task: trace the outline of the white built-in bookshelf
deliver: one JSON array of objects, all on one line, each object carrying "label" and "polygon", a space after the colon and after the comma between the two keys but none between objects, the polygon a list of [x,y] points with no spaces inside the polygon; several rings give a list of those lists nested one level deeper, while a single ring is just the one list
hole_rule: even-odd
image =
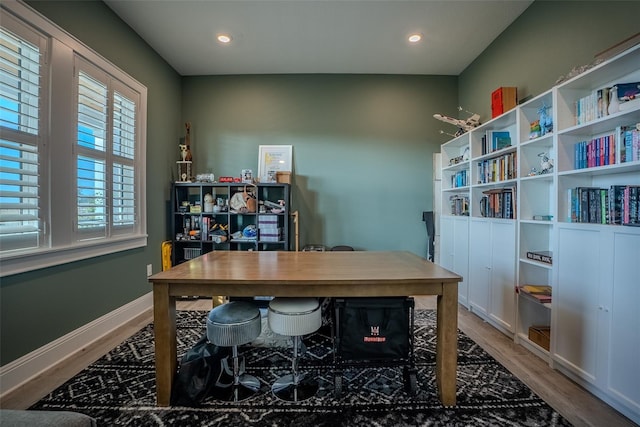
[{"label": "white built-in bookshelf", "polygon": [[[472,130],[442,145],[442,176],[440,232],[440,263],[464,277],[459,287],[459,302],[638,423],[640,419],[640,316],[640,280],[637,273],[640,262],[640,133],[640,96],[614,101],[609,112],[611,88],[618,88],[619,98],[640,82],[640,49],[638,45],[562,83]],[[544,107],[552,120],[551,126],[531,129]]]}]

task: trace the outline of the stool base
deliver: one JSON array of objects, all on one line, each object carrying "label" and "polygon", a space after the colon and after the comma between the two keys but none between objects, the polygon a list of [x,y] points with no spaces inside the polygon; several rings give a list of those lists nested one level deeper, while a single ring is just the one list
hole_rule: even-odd
[{"label": "stool base", "polygon": [[304,374],[300,374],[300,378],[297,385],[294,382],[294,377],[291,373],[277,379],[272,386],[272,391],[275,396],[281,400],[299,402],[314,396],[317,392],[319,388],[318,382],[315,379],[304,377]]},{"label": "stool base", "polygon": [[215,398],[220,401],[235,402],[241,401],[249,398],[255,395],[260,390],[260,381],[254,376],[246,374],[239,375],[239,385],[230,384],[227,388],[217,388],[215,391]]}]

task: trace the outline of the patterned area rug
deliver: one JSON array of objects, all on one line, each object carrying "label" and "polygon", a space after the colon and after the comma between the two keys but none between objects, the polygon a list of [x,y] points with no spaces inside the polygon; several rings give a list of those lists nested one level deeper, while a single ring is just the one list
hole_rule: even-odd
[{"label": "patterned area rug", "polygon": [[[285,402],[273,396],[269,387],[276,379],[290,371],[290,348],[241,346],[240,352],[247,358],[247,372],[259,378],[262,388],[253,398],[237,403],[225,403],[209,398],[199,407],[173,407],[163,408],[155,406],[154,348],[153,325],[147,326],[30,408],[37,410],[71,410],[87,414],[97,419],[100,426],[126,425],[131,426],[365,426],[564,426],[571,425],[520,381],[464,334],[459,332],[458,350],[457,403],[456,407],[444,407],[437,399],[435,381],[435,312],[430,310],[415,310],[415,351],[418,391],[414,397],[406,393],[402,366],[367,368],[360,366],[347,369],[342,376],[344,391],[340,398],[335,398],[333,393],[334,375],[332,369],[331,339],[325,328],[304,339],[307,348],[300,369],[317,375],[321,388],[315,397],[300,403]],[[179,311],[178,315],[178,351],[179,357],[201,337],[205,330],[204,322],[207,312]]]}]

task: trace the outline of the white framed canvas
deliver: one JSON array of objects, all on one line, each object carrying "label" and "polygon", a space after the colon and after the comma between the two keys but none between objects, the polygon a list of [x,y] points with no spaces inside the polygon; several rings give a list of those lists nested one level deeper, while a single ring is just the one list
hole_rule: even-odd
[{"label": "white framed canvas", "polygon": [[260,145],[259,148],[258,175],[260,182],[276,182],[276,173],[279,172],[292,171],[292,145]]}]

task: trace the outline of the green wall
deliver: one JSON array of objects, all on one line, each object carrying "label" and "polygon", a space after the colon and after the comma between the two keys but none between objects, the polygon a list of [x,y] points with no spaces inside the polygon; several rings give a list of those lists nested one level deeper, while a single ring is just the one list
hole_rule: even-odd
[{"label": "green wall", "polygon": [[[591,62],[595,54],[636,32],[640,2],[565,2],[537,1],[458,77],[449,76],[316,75],[180,77],[105,5],[98,1],[29,1],[28,3],[148,87],[147,178],[148,247],[4,278],[0,285],[0,361],[3,365],[141,296],[151,289],[145,278],[145,264],[152,263],[155,271],[160,270],[160,243],[168,236],[166,215],[169,185],[178,157],[177,141],[184,136],[184,121],[191,121],[196,171],[238,176],[244,167],[256,171],[259,144],[294,145],[294,177],[293,208],[301,211],[301,243],[348,244],[365,250],[404,249],[423,255],[427,244],[421,212],[432,208],[432,154],[448,137],[439,134],[439,130],[454,131],[453,127],[432,118],[433,113],[455,114],[458,103],[481,114],[484,122],[490,115],[490,93],[499,86],[518,86],[520,97],[539,94],[551,87],[559,76],[568,73],[572,67]],[[616,27],[609,26],[613,15]],[[594,28],[590,22],[602,23]]]},{"label": "green wall", "polygon": [[344,244],[366,250],[407,250],[424,256],[426,252],[426,231],[421,212],[432,209],[432,153],[437,152],[444,139],[439,133],[442,124],[431,117],[437,111],[455,111],[457,77],[447,76],[330,75],[189,76],[183,79],[183,119],[192,123],[193,152],[196,172],[212,172],[217,176],[240,176],[241,169],[251,168],[257,176],[258,145],[293,145],[294,186],[292,192],[292,208],[300,213],[300,247],[312,243],[330,245]]},{"label": "green wall", "polygon": [[62,27],[146,86],[148,90],[147,173],[147,224],[149,237],[147,247],[3,278],[0,285],[0,361],[2,365],[38,348],[149,292],[151,288],[146,279],[146,265],[152,263],[155,271],[160,271],[160,244],[166,237],[166,196],[169,192],[170,172],[173,164],[174,146],[182,131],[180,121],[180,101],[181,97],[180,76],[106,6],[100,1],[61,1],[51,2],[44,1],[27,3]]},{"label": "green wall", "polygon": [[516,86],[518,91],[518,100],[538,95],[550,89],[561,76],[566,76],[573,68],[593,63],[595,55],[640,32],[640,1],[543,1],[537,0],[509,27],[459,76],[459,102],[466,109],[480,114],[483,123],[491,119],[491,93],[498,87]]}]

